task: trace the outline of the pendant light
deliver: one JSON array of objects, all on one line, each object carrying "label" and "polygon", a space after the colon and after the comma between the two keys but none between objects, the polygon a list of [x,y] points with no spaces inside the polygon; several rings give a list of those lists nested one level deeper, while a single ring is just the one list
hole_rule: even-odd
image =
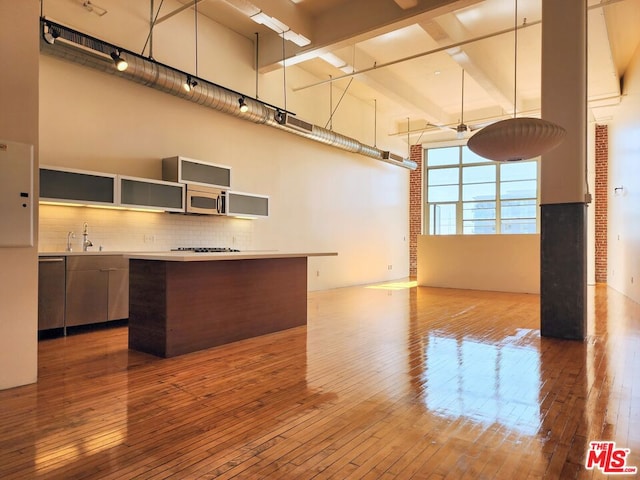
[{"label": "pendant light", "polygon": [[497,162],[519,161],[537,157],[557,147],[565,137],[566,131],[563,127],[542,119],[526,117],[516,118],[517,71],[518,27],[518,13],[517,0],[515,0],[514,43],[514,109],[513,118],[508,119],[497,122],[484,128],[470,138],[467,144],[468,148],[478,155]]}]

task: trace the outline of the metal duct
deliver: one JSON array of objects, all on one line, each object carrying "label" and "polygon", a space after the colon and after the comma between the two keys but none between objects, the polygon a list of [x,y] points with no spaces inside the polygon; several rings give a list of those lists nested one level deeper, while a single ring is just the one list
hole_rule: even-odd
[{"label": "metal duct", "polygon": [[[391,158],[378,148],[366,145],[354,139],[313,124],[311,132],[305,132],[294,129],[280,123],[276,119],[277,113],[282,113],[281,109],[197,77],[191,77],[197,80],[197,87],[186,93],[183,87],[187,74],[181,71],[128,51],[55,23],[41,19],[41,32],[55,32],[55,41],[51,44],[42,34],[40,45],[43,53],[58,57],[120,77],[245,120],[274,127],[340,149],[413,170],[417,168],[417,164],[409,159],[396,160]],[[125,71],[121,72],[117,70],[111,57],[112,52],[117,52],[129,65]],[[238,98],[243,95],[248,108],[248,112],[241,112],[238,106]]]}]

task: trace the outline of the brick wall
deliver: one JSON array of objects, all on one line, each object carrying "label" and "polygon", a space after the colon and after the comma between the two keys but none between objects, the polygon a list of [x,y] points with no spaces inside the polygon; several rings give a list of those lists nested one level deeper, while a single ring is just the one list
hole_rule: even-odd
[{"label": "brick wall", "polygon": [[607,251],[608,195],[609,191],[608,180],[608,125],[596,125],[595,132],[595,281],[598,283],[607,283]]},{"label": "brick wall", "polygon": [[[608,196],[609,192],[608,179],[608,125],[596,125],[595,136],[595,255],[595,279],[597,283],[607,283],[607,250]],[[423,149],[421,145],[411,145],[411,159],[418,164],[417,170],[410,172],[410,195],[409,216],[410,230],[409,249],[410,267],[409,272],[411,276],[417,276],[417,236],[422,234],[422,216],[423,212],[422,195],[422,177]]]},{"label": "brick wall", "polygon": [[422,234],[422,177],[423,149],[421,145],[412,145],[410,148],[410,159],[418,164],[417,170],[411,171],[410,176],[409,223],[410,227],[409,238],[409,250],[410,266],[409,270],[410,276],[415,277],[417,274],[417,239],[418,235]]}]

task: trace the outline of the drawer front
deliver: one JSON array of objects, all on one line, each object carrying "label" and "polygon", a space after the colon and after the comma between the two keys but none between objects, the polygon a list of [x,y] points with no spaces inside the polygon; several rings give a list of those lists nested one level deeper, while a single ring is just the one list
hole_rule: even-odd
[{"label": "drawer front", "polygon": [[97,270],[120,269],[128,269],[129,260],[121,255],[88,255],[84,256],[74,255],[67,257],[67,271],[78,270]]},{"label": "drawer front", "polygon": [[66,326],[74,326],[104,322],[108,320],[108,283],[109,275],[97,270],[75,270],[67,273],[66,286]]}]

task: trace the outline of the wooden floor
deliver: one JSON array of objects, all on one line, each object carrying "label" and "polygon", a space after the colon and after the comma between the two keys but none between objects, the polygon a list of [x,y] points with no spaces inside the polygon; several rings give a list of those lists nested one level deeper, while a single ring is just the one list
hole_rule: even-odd
[{"label": "wooden floor", "polygon": [[614,440],[618,446],[630,449],[627,465],[640,467],[640,306],[607,287],[590,288],[590,332],[586,342],[550,340],[539,336],[539,300],[538,296],[434,289],[399,283],[310,293],[308,326],[169,359],[127,350],[127,328],[120,327],[39,342],[39,383],[0,392],[0,477],[4,479],[228,479],[451,479],[604,478],[600,471],[583,468],[590,440]]}]

